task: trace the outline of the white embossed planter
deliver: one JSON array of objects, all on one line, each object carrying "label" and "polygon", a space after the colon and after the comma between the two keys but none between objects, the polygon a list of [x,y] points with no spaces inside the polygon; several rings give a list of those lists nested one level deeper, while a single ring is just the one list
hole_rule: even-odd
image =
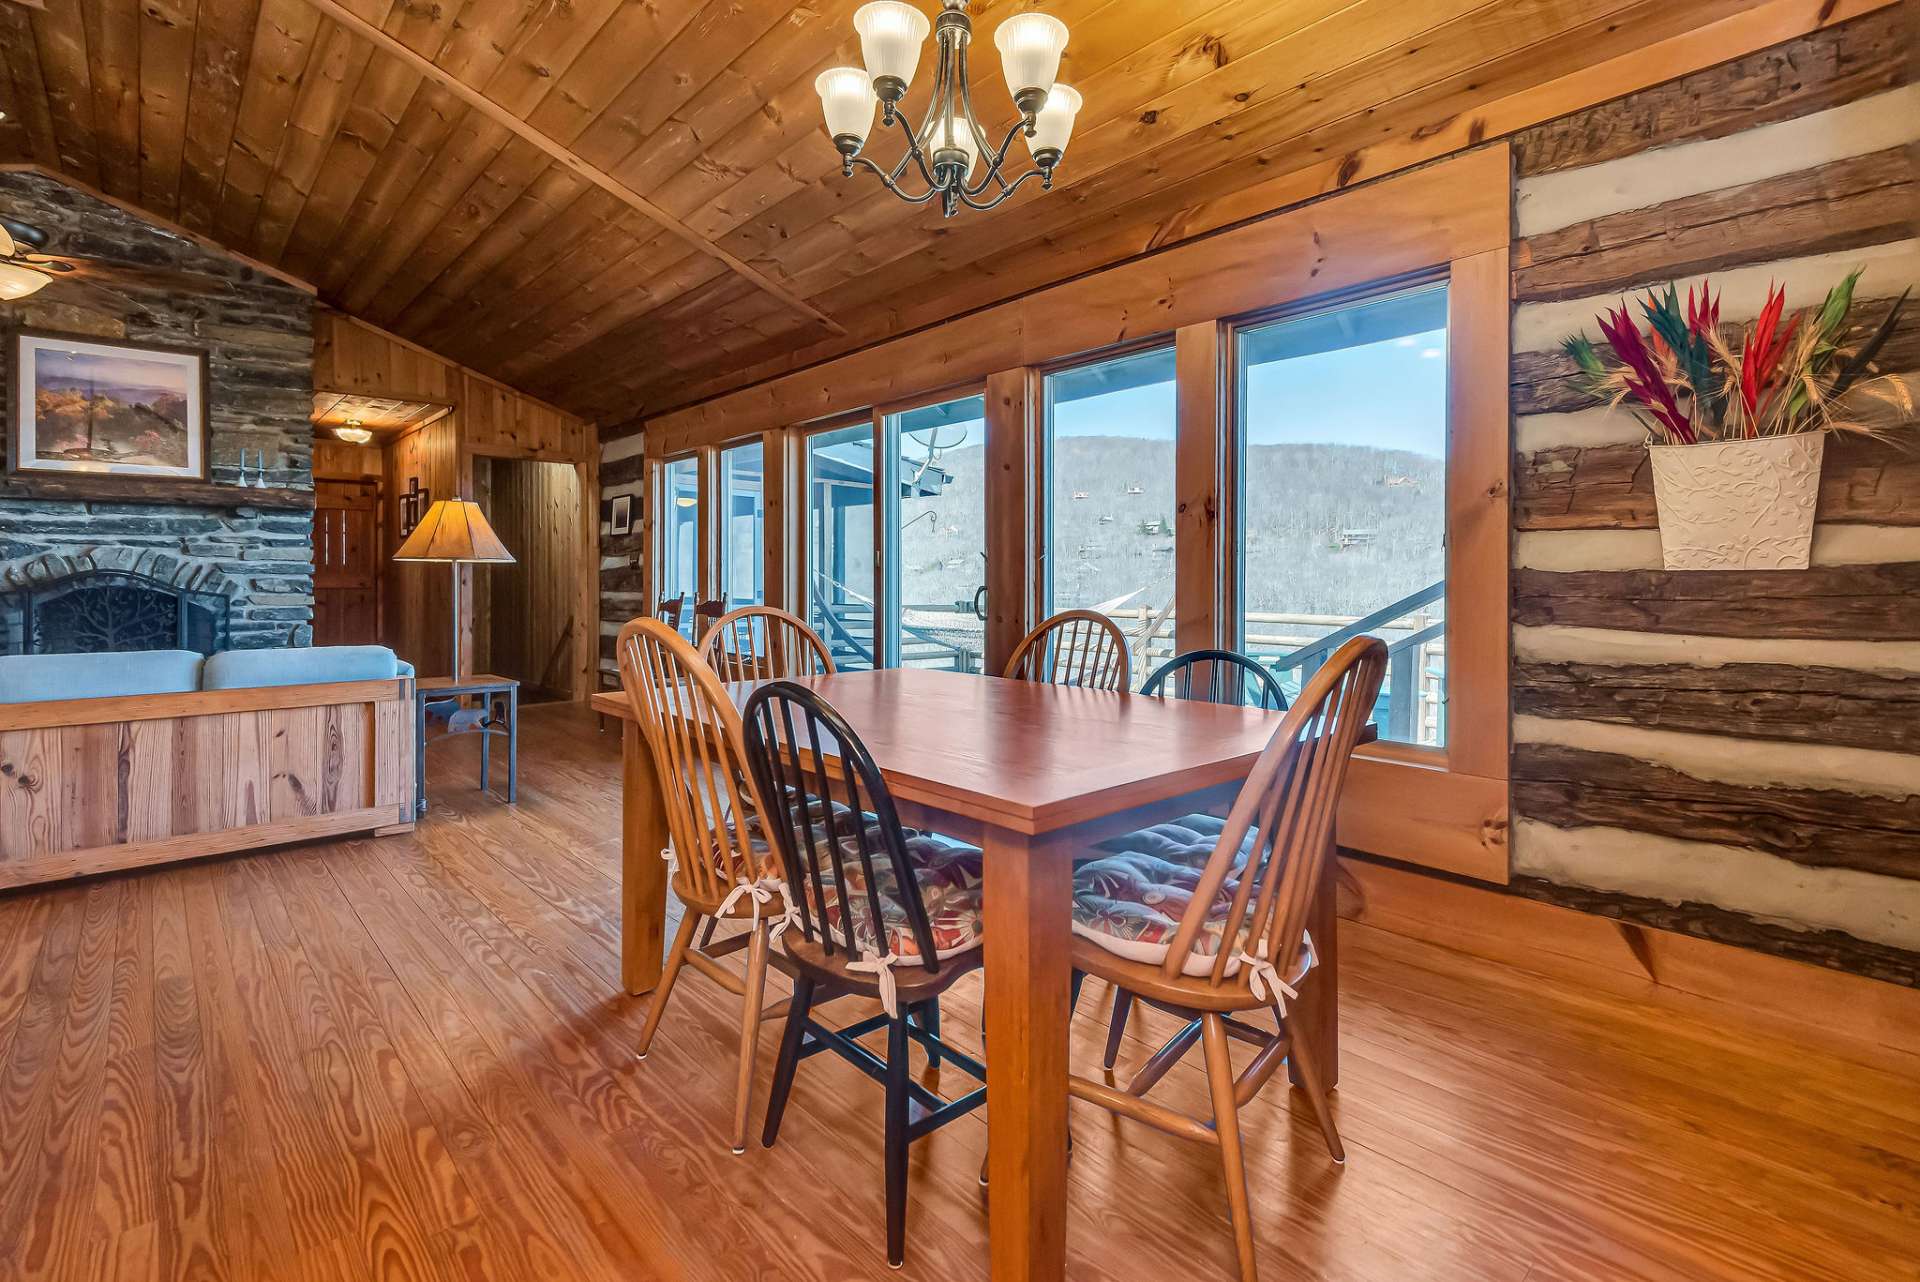
[{"label": "white embossed planter", "polygon": [[1726,569],[1804,569],[1808,567],[1825,437],[1824,432],[1814,431],[1756,439],[1688,445],[1652,445],[1650,452],[1665,568],[1671,570]]}]

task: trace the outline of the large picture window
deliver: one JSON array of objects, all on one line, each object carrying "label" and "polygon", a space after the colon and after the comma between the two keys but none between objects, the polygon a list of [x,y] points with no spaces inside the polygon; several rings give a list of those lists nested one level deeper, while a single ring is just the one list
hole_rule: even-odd
[{"label": "large picture window", "polygon": [[1389,645],[1389,675],[1376,716],[1381,738],[1435,747],[1446,744],[1447,441],[1448,437],[1447,287],[1442,282],[1242,328],[1234,336],[1239,529],[1233,544],[1238,566],[1239,647],[1276,671],[1290,695],[1338,644],[1357,634],[1377,635]]},{"label": "large picture window", "polygon": [[1128,637],[1134,667],[1129,684],[1135,686],[1174,650],[1176,361],[1171,345],[1048,374],[1044,386],[1047,484],[1042,569],[1047,614],[1080,607],[1112,616]]}]

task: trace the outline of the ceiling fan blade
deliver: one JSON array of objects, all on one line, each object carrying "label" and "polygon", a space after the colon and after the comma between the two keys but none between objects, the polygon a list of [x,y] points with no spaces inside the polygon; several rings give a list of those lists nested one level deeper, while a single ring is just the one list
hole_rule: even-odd
[{"label": "ceiling fan blade", "polygon": [[13,237],[4,225],[0,223],[0,258],[11,258],[17,253],[17,245]]},{"label": "ceiling fan blade", "polygon": [[88,301],[90,305],[118,313],[132,313],[141,311],[141,306],[125,294],[106,285],[85,279],[77,274],[53,274],[42,296],[53,300],[73,302]]}]

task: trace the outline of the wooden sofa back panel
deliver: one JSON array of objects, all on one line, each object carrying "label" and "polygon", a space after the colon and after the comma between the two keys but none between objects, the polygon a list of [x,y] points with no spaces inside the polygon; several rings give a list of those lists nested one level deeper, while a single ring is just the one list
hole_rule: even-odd
[{"label": "wooden sofa back panel", "polygon": [[[394,681],[217,692],[217,699],[186,695],[14,705],[6,713],[31,709],[34,727],[0,730],[0,887],[17,886],[298,840],[407,826],[413,822],[415,748],[411,681]],[[118,704],[121,719],[102,719],[105,704]],[[264,706],[244,707],[246,694]]]}]

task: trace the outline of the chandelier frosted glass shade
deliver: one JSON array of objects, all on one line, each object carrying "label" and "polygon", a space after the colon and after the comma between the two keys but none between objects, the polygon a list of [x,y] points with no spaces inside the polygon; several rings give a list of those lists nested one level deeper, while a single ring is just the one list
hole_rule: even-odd
[{"label": "chandelier frosted glass shade", "polygon": [[880,97],[889,101],[897,101],[910,85],[917,66],[921,49],[929,33],[930,24],[925,15],[911,5],[894,0],[876,0],[861,6],[854,15],[854,25],[861,39],[862,59]]},{"label": "chandelier frosted glass shade", "polygon": [[[841,155],[844,177],[858,168],[869,170],[894,194],[913,205],[938,201],[946,217],[964,207],[983,211],[999,205],[1032,178],[1048,190],[1082,104],[1080,95],[1056,80],[1069,33],[1064,23],[1046,14],[1027,12],[1008,17],[994,33],[1005,79],[1018,116],[996,147],[976,114],[967,64],[973,29],[965,0],[940,0],[941,12],[932,23],[918,7],[902,0],[872,0],[853,14],[865,68],[831,68],[815,81],[828,131]],[[935,41],[935,64],[926,107],[918,127],[907,124],[901,112],[929,31]],[[883,167],[865,154],[877,104],[883,129],[899,125],[906,151],[892,167]],[[1034,168],[1012,179],[1005,175],[1015,134],[1024,134]],[[925,188],[911,191],[910,168]]]},{"label": "chandelier frosted glass shade", "polygon": [[1035,117],[1035,127],[1025,140],[1035,163],[1049,167],[1057,163],[1067,146],[1076,117],[1083,103],[1081,95],[1070,86],[1055,84]]},{"label": "chandelier frosted glass shade", "polygon": [[867,72],[859,68],[839,67],[822,72],[816,79],[815,88],[820,98],[828,130],[838,143],[843,138],[852,138],[857,146],[864,143],[872,127],[877,101]]},{"label": "chandelier frosted glass shade", "polygon": [[1048,15],[1037,13],[1024,13],[1010,18],[999,26],[995,34],[995,44],[1001,55],[1005,83],[1013,93],[1017,104],[1023,104],[1030,98],[1042,101],[1055,82],[1061,56],[1068,39],[1068,30],[1064,23]]}]

